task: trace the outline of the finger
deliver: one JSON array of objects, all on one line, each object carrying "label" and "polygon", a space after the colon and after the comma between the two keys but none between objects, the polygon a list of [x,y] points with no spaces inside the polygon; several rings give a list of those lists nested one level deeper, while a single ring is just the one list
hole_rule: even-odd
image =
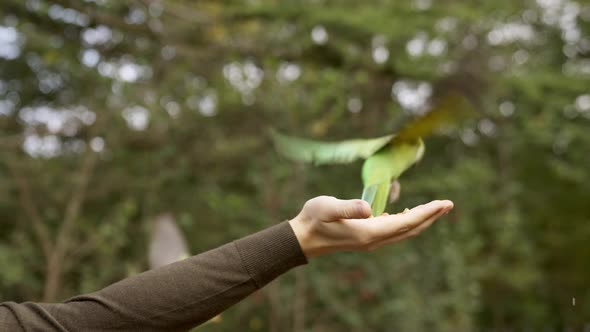
[{"label": "finger", "polygon": [[446,200],[444,201],[435,201],[416,207],[405,213],[387,216],[378,217],[371,220],[371,227],[377,236],[383,239],[389,238],[411,230],[430,219],[438,217],[438,214],[448,212],[453,206],[453,202]]},{"label": "finger", "polygon": [[341,200],[334,197],[326,196],[322,196],[307,202],[310,204],[309,208],[313,211],[315,211],[315,214],[320,220],[328,222],[337,221],[343,219],[365,219],[371,216],[371,208],[367,202],[359,199],[347,200]]},{"label": "finger", "polygon": [[371,207],[366,201],[358,199],[348,200],[341,200],[337,199],[331,209],[326,212],[328,212],[329,220],[350,219],[363,219],[367,218],[371,216]]},{"label": "finger", "polygon": [[430,218],[413,229],[392,237],[383,240],[375,244],[373,248],[378,248],[389,244],[399,242],[406,239],[412,238],[417,236],[432,225],[433,223],[448,212],[443,210],[434,216]]}]

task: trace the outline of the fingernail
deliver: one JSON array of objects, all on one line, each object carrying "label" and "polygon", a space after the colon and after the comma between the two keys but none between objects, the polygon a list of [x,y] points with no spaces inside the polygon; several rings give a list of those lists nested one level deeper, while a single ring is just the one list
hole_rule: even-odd
[{"label": "fingernail", "polygon": [[445,208],[441,208],[437,213],[437,217],[438,215],[439,217],[445,215],[449,212],[449,208],[447,207],[443,207]]},{"label": "fingernail", "polygon": [[445,208],[444,211],[445,211],[444,213],[445,215],[449,213],[453,208],[453,206],[449,206]]},{"label": "fingernail", "polygon": [[369,216],[371,216],[371,210],[370,206],[367,202],[362,200],[358,200],[356,203],[356,207],[355,207],[357,212],[360,217],[364,217],[366,218]]}]

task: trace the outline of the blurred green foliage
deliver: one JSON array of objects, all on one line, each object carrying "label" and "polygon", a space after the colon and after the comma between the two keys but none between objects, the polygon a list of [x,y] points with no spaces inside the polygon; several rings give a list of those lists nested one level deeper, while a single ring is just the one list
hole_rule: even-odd
[{"label": "blurred green foliage", "polygon": [[590,246],[590,172],[590,5],[584,1],[554,0],[522,1],[280,1],[33,0],[3,0],[0,9],[0,300],[58,300],[83,292],[89,292],[146,269],[151,218],[163,212],[173,212],[196,254],[295,215],[306,199],[323,193],[343,198],[358,197],[358,167],[306,167],[278,158],[266,133],[269,127],[306,137],[335,140],[351,137],[372,137],[390,133],[401,120],[424,111],[429,99],[450,89],[462,89],[477,103],[481,117],[427,139],[424,159],[403,176],[401,198],[389,211],[401,210],[435,198],[453,199],[456,210],[419,238],[369,254],[344,253],[324,258],[286,275],[223,314],[220,322],[208,324],[198,330],[304,331],[476,331],[588,329],[590,325]]}]

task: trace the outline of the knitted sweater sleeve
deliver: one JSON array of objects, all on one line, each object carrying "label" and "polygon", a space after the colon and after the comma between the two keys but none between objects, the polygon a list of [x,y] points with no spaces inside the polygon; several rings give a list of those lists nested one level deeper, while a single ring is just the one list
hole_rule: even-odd
[{"label": "knitted sweater sleeve", "polygon": [[292,268],[308,263],[288,222],[284,222],[214,249],[172,264],[125,279],[94,293],[73,297],[62,303],[5,302],[0,304],[0,331],[186,331],[210,319]]}]

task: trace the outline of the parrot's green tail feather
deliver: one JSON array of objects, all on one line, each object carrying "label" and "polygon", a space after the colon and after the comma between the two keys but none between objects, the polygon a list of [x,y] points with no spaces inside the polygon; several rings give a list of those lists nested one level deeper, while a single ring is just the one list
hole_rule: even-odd
[{"label": "parrot's green tail feather", "polygon": [[375,197],[377,192],[378,186],[379,185],[375,184],[364,188],[361,199],[367,202],[368,203],[372,206]]},{"label": "parrot's green tail feather", "polygon": [[372,185],[364,188],[362,196],[362,199],[368,202],[371,206],[373,216],[378,216],[382,214],[385,210],[388,200],[391,184],[389,181],[386,181],[381,183]]}]

